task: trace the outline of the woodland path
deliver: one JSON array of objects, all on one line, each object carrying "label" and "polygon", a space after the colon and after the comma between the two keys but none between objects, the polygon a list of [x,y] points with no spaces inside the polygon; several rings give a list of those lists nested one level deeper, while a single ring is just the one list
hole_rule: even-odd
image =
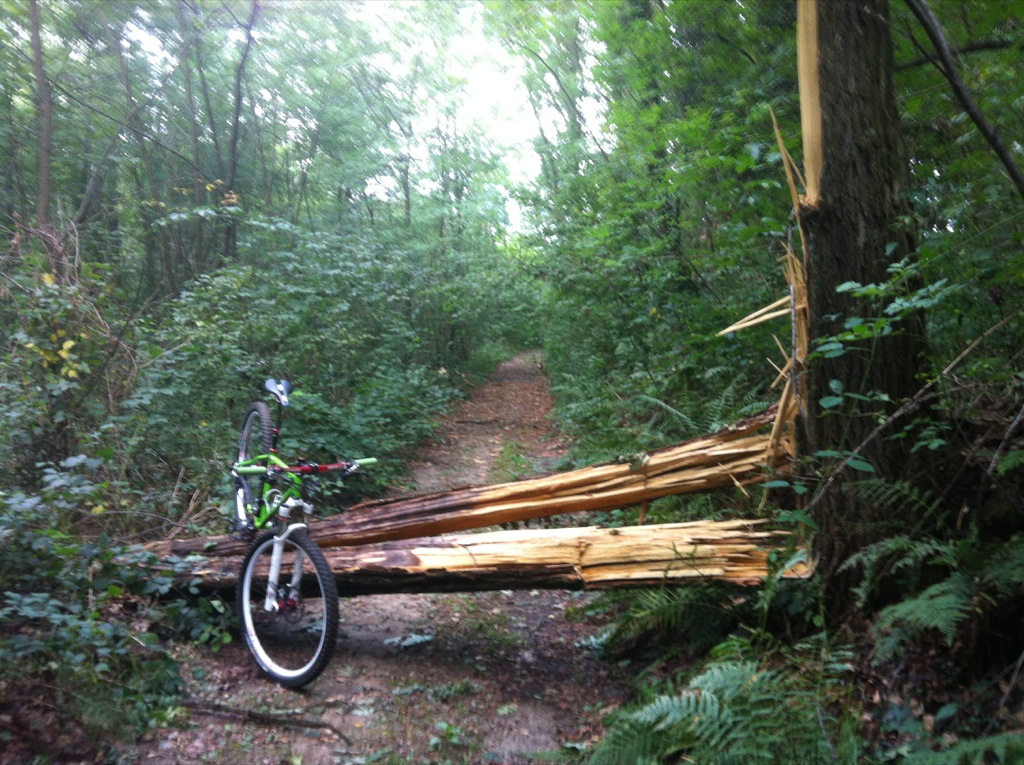
[{"label": "woodland path", "polygon": [[[334,659],[320,679],[299,692],[279,688],[258,676],[243,646],[236,640],[216,653],[193,647],[182,658],[193,704],[185,727],[154,731],[131,753],[134,761],[160,764],[201,762],[318,765],[322,763],[408,765],[442,763],[523,765],[551,761],[554,752],[581,748],[601,734],[601,718],[628,698],[631,673],[623,663],[601,660],[583,646],[605,627],[602,616],[587,613],[594,596],[558,591],[508,591],[474,594],[372,596],[343,600],[341,635]],[[551,469],[563,450],[547,419],[552,403],[538,353],[526,353],[504,363],[443,421],[433,442],[425,446],[401,489],[418,493],[517,478]],[[262,720],[245,719],[234,710],[259,712]]]}]

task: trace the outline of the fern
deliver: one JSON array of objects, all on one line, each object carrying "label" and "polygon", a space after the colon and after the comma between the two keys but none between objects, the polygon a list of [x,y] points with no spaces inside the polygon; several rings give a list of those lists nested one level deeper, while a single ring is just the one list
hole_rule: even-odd
[{"label": "fern", "polygon": [[900,651],[906,643],[915,639],[928,630],[937,630],[944,638],[947,646],[952,646],[958,628],[971,613],[972,600],[976,590],[973,580],[965,574],[955,572],[945,579],[927,588],[918,595],[885,608],[879,614],[874,628],[879,637],[875,653],[879,660],[886,660]]},{"label": "fern", "polygon": [[1018,533],[1004,543],[999,544],[990,554],[982,567],[981,576],[983,582],[1001,596],[1010,597],[1020,593],[1024,587],[1024,535]]},{"label": "fern", "polygon": [[[811,765],[852,761],[834,750],[825,732],[832,723],[823,712],[823,700],[798,672],[763,667],[758,662],[740,659],[719,659],[714,660],[681,691],[660,694],[631,711],[622,713],[614,722],[610,734],[599,744],[590,761],[592,765],[609,765],[613,763],[694,761],[706,765],[755,765],[759,763]],[[728,656],[746,652],[743,646],[734,641],[714,653]]]},{"label": "fern", "polygon": [[[690,384],[666,389],[660,386],[652,386],[634,393],[626,400],[626,409],[631,410],[636,417],[647,420],[647,427],[652,429],[651,436],[663,440],[667,438],[713,432],[743,416],[748,416],[765,409],[771,403],[757,399],[757,386],[752,386],[732,369],[725,367],[715,367],[701,371],[698,381],[691,380]],[[654,423],[659,420],[662,413],[669,415],[660,432],[653,432]],[[623,401],[615,401],[615,409],[623,410]]]},{"label": "fern", "polygon": [[634,723],[661,731],[666,731],[681,725],[689,727],[706,720],[719,720],[728,715],[715,695],[687,689],[676,695],[661,695],[634,713],[631,718]]},{"label": "fern", "polygon": [[955,746],[943,751],[918,753],[909,756],[905,761],[907,765],[987,765],[992,762],[1007,765],[1018,765],[1024,761],[1024,737],[1018,732],[1011,732],[976,739],[959,741]]},{"label": "fern", "polygon": [[[876,658],[884,661],[930,631],[937,631],[949,648],[953,646],[958,631],[981,607],[993,607],[1001,600],[1019,596],[1024,588],[1024,535],[1017,535],[1004,542],[981,545],[977,527],[972,524],[966,535],[943,525],[938,512],[938,501],[929,494],[902,483],[889,485],[879,480],[857,484],[857,492],[883,507],[899,501],[910,503],[921,516],[931,516],[936,523],[929,536],[896,535],[869,546],[848,559],[840,570],[862,567],[866,574],[854,591],[858,606],[863,607],[872,589],[882,575],[903,574],[905,591],[914,592],[923,578],[930,576],[925,589],[879,611],[874,630],[878,639]],[[935,572],[947,572],[941,581],[934,582]]]},{"label": "fern", "polygon": [[725,585],[708,583],[684,588],[669,588],[641,591],[631,596],[630,606],[626,613],[618,619],[606,642],[610,650],[622,649],[643,640],[657,639],[664,636],[671,636],[674,646],[684,642],[697,651],[721,639],[737,623],[737,608]]},{"label": "fern", "polygon": [[767,402],[758,401],[756,389],[727,367],[715,367],[706,371],[702,378],[709,385],[703,396],[705,403],[703,407],[705,432],[713,432],[735,420],[736,416],[751,415],[766,408]]},{"label": "fern", "polygon": [[592,765],[622,765],[626,763],[641,765],[661,765],[672,751],[672,744],[662,732],[654,730],[647,726],[643,726],[624,718],[616,723],[614,728],[595,750],[588,761]]},{"label": "fern", "polygon": [[[864,570],[864,578],[854,591],[858,606],[863,607],[871,590],[883,573],[896,573],[902,571],[916,572],[926,563],[954,564],[956,557],[956,546],[941,539],[927,537],[921,538],[903,534],[895,534],[852,555],[843,565],[840,570],[861,566]],[[902,506],[900,516],[905,515],[905,506],[909,506],[915,515],[923,519],[938,518],[941,499],[906,481],[891,482],[880,479],[868,479],[849,484],[846,490],[857,495],[861,500],[882,510]]]},{"label": "fern", "polygon": [[636,396],[637,401],[650,403],[662,409],[677,419],[687,429],[699,433],[699,429],[693,418],[689,415],[652,396],[641,394]]},{"label": "fern", "polygon": [[858,607],[864,607],[871,592],[883,574],[910,573],[909,589],[913,589],[917,582],[920,570],[927,564],[951,565],[956,561],[956,544],[947,541],[929,538],[917,539],[904,535],[897,535],[868,546],[845,561],[840,570],[847,570],[859,566],[865,568],[865,575],[853,590]]},{"label": "fern", "polygon": [[877,570],[882,563],[888,562],[888,571],[894,572],[923,563],[949,559],[951,548],[950,543],[939,539],[917,539],[904,535],[897,535],[867,547],[849,558],[841,567],[840,571],[862,566],[868,571]]},{"label": "fern", "polygon": [[889,481],[881,479],[867,479],[848,484],[846,489],[868,503],[880,508],[909,507],[913,509],[915,515],[923,519],[937,517],[942,498],[907,481]]}]

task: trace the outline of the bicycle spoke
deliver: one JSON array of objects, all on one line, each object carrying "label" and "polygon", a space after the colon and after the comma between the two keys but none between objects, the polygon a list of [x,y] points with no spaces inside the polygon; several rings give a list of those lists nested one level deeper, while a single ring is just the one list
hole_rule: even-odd
[{"label": "bicycle spoke", "polygon": [[275,542],[272,534],[265,534],[255,542],[243,566],[238,599],[240,623],[247,643],[261,669],[275,680],[290,687],[296,687],[310,681],[320,673],[332,654],[337,635],[337,597],[333,577],[322,554],[305,532],[295,531],[283,544],[281,566],[276,585],[268,581]]}]

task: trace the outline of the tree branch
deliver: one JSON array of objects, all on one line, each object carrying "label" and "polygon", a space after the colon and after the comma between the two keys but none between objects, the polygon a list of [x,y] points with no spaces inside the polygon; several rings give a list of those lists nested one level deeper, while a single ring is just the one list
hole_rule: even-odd
[{"label": "tree branch", "polygon": [[937,67],[950,84],[957,98],[1003,164],[1020,195],[1024,198],[1024,177],[993,126],[984,117],[968,91],[955,66],[953,55],[939,23],[926,0],[904,0],[909,8],[921,24],[936,50],[941,63]]},{"label": "tree branch", "polygon": [[[1008,40],[983,40],[965,44],[964,46],[957,48],[951,48],[951,53],[958,57],[970,53],[993,50],[1002,50],[1010,47],[1013,43]],[[928,64],[934,64],[936,60],[931,56],[926,54],[916,59],[894,66],[894,71],[904,71]]]},{"label": "tree branch", "polygon": [[242,719],[247,722],[273,728],[284,727],[307,729],[320,729],[329,731],[349,745],[352,741],[342,732],[330,723],[291,716],[287,713],[268,713],[211,702],[190,699],[181,704],[186,708],[205,714],[227,715]]}]

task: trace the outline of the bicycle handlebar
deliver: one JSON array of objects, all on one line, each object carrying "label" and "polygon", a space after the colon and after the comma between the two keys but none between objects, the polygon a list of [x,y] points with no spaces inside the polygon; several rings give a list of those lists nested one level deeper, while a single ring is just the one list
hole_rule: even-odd
[{"label": "bicycle handlebar", "polygon": [[355,472],[361,467],[376,464],[377,458],[362,458],[354,460],[342,460],[336,463],[324,464],[309,463],[290,466],[277,459],[278,464],[267,466],[251,465],[243,467],[237,465],[234,469],[239,473],[245,475],[279,473],[288,473],[305,475],[316,474],[338,471],[344,471],[347,476]]},{"label": "bicycle handlebar", "polygon": [[316,474],[337,471],[345,471],[347,475],[353,473],[358,469],[363,466],[371,465],[377,462],[376,458],[363,458],[355,460],[343,460],[337,463],[323,464],[310,464],[281,467],[280,470],[284,472],[303,474]]}]

